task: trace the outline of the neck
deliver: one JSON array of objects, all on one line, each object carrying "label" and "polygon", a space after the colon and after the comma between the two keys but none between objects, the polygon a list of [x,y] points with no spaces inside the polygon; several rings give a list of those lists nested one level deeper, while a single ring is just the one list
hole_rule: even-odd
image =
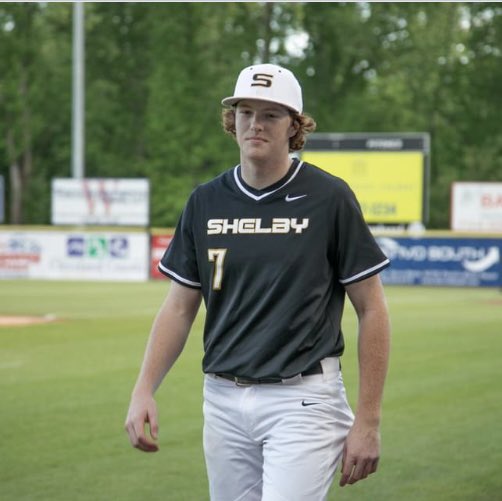
[{"label": "neck", "polygon": [[287,155],[283,160],[277,163],[253,161],[241,159],[241,174],[244,181],[253,188],[258,189],[262,189],[272,185],[284,177],[287,173],[291,165],[291,160]]}]

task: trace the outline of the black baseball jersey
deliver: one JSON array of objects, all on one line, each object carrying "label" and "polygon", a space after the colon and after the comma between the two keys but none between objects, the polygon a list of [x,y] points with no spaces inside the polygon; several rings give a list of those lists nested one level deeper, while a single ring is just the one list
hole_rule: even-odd
[{"label": "black baseball jersey", "polygon": [[193,190],[177,226],[174,238],[159,264],[160,271],[185,286],[201,289],[207,310],[204,333],[204,348],[203,371],[209,373],[219,372],[250,378],[280,377],[287,378],[306,370],[325,357],[342,355],[344,347],[341,323],[345,294],[344,286],[366,278],[380,271],[390,263],[376,243],[365,222],[354,194],[346,183],[314,166],[294,159],[286,177],[264,190],[253,189],[243,181],[239,165]]}]

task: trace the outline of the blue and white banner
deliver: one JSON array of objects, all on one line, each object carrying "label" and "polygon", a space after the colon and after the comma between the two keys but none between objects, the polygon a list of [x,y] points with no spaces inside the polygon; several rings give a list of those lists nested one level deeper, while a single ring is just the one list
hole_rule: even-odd
[{"label": "blue and white banner", "polygon": [[502,238],[444,238],[440,237],[432,238],[377,237],[376,239],[382,250],[391,261],[391,266],[381,273],[383,284],[404,285],[495,287],[502,287]]}]

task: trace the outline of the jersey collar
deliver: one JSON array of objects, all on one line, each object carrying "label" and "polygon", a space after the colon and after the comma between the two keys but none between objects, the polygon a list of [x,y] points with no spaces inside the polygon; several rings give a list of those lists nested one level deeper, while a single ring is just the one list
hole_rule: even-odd
[{"label": "jersey collar", "polygon": [[262,190],[256,190],[246,184],[241,176],[241,168],[238,164],[234,169],[234,179],[239,190],[247,196],[256,201],[261,200],[269,196],[278,191],[291,182],[298,174],[303,164],[303,162],[296,159],[293,159],[291,166],[287,174],[280,180],[269,187]]}]

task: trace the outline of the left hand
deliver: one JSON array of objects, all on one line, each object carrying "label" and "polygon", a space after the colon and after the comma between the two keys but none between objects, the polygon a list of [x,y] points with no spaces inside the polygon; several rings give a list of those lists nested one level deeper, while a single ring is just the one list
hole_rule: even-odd
[{"label": "left hand", "polygon": [[348,484],[353,484],[360,480],[364,479],[377,470],[380,454],[380,435],[378,426],[368,426],[355,422],[347,437],[344,448],[342,462],[340,485],[342,487]]}]

